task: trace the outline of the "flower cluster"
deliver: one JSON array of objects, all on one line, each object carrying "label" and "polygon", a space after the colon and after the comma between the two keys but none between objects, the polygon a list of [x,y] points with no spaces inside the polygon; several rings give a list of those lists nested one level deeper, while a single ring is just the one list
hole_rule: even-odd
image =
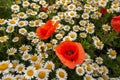
[{"label": "flower cluster", "polygon": [[[1,45],[0,52],[0,78],[3,80],[108,80],[113,78],[111,77],[119,77],[120,73],[116,73],[112,70],[119,70],[120,66],[118,64],[115,69],[111,65],[112,63],[116,63],[120,61],[119,53],[120,45],[119,46],[120,38],[120,16],[118,16],[120,13],[120,4],[119,0],[80,0],[15,0],[11,6],[11,18],[9,19],[0,18],[0,47]],[[111,61],[110,65],[108,61]],[[115,75],[111,75],[115,73]]]}]

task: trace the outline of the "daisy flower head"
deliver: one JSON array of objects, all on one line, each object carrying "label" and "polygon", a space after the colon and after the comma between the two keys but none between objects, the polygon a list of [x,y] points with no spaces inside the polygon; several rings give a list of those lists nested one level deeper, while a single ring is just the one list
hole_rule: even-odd
[{"label": "daisy flower head", "polygon": [[32,38],[32,43],[31,44],[35,45],[36,44],[40,41],[39,40],[38,38],[34,38],[33,40]]},{"label": "daisy flower head", "polygon": [[95,41],[100,41],[100,39],[96,36],[94,36],[91,38]]},{"label": "daisy flower head", "polygon": [[17,26],[18,22],[18,21],[19,20],[9,19],[7,23],[9,26]]},{"label": "daisy flower head", "polygon": [[14,71],[16,67],[19,63],[19,61],[17,60],[13,60],[12,63],[12,71]]},{"label": "daisy flower head", "polygon": [[31,55],[30,58],[30,62],[33,63],[37,62],[40,58],[41,59],[39,55],[35,54],[33,55]]},{"label": "daisy flower head", "polygon": [[96,63],[92,63],[93,70],[97,70],[99,67],[100,66]]},{"label": "daisy flower head", "polygon": [[51,61],[47,61],[44,66],[44,68],[50,70],[50,71],[55,69],[55,64]]},{"label": "daisy flower head", "polygon": [[9,39],[8,36],[0,36],[0,42],[5,42]]},{"label": "daisy flower head", "polygon": [[29,79],[33,78],[36,74],[36,72],[35,67],[31,66],[27,67],[27,69],[25,71],[25,76],[24,74],[25,78]]},{"label": "daisy flower head", "polygon": [[84,19],[89,19],[89,14],[87,13],[83,13],[81,17]]},{"label": "daisy flower head", "polygon": [[0,17],[0,25],[2,25],[6,23],[8,21],[4,19],[2,19]]},{"label": "daisy flower head", "polygon": [[28,21],[19,21],[18,23],[18,27],[23,27],[28,25]]},{"label": "daisy flower head", "polygon": [[29,26],[31,27],[35,27],[36,26],[35,21],[29,21]]},{"label": "daisy flower head", "polygon": [[29,45],[25,45],[23,44],[19,49],[20,53],[23,53],[31,51],[30,50],[30,46]]},{"label": "daisy flower head", "polygon": [[98,64],[102,64],[103,63],[103,59],[101,57],[97,57],[96,60],[96,61]]},{"label": "daisy flower head", "polygon": [[19,31],[20,34],[25,36],[26,34],[27,36],[27,30],[24,28],[20,28]]},{"label": "daisy flower head", "polygon": [[59,40],[63,38],[63,35],[59,33],[58,35],[57,33],[55,37],[57,37],[55,38]]},{"label": "daisy flower head", "polygon": [[59,67],[56,71],[56,77],[60,80],[66,80],[68,75],[66,71],[64,69],[60,68]]},{"label": "daisy flower head", "polygon": [[12,41],[13,42],[18,42],[19,40],[19,36],[18,38],[17,36],[13,38]]},{"label": "daisy flower head", "polygon": [[23,12],[19,12],[17,16],[21,19],[27,19],[28,18],[27,14]]},{"label": "daisy flower head", "polygon": [[104,7],[107,5],[107,1],[101,0],[98,2],[99,6]]},{"label": "daisy flower head", "polygon": [[32,40],[35,36],[36,38],[36,36],[35,32],[31,31],[33,32],[29,32],[27,35],[27,39],[30,40]]},{"label": "daisy flower head", "polygon": [[112,11],[120,12],[120,8],[118,4],[114,4],[110,7],[114,10]]},{"label": "daisy flower head", "polygon": [[88,22],[84,20],[80,20],[82,21],[79,21],[79,23],[81,26],[85,26],[87,23]]},{"label": "daisy flower head", "polygon": [[69,31],[70,30],[70,26],[68,25],[66,25],[62,28],[66,31]]},{"label": "daisy flower head", "polygon": [[94,44],[96,48],[102,50],[104,46],[103,42],[99,41],[94,41]]},{"label": "daisy flower head", "polygon": [[19,12],[20,10],[20,6],[16,4],[15,4],[11,6],[11,10],[15,13]]},{"label": "daisy flower head", "polygon": [[73,31],[78,32],[79,30],[79,25],[74,25],[73,27]]},{"label": "daisy flower head", "polygon": [[71,4],[67,6],[68,10],[76,10],[76,5],[75,4]]},{"label": "daisy flower head", "polygon": [[65,36],[63,39],[63,41],[72,41],[71,37],[69,36]]},{"label": "daisy flower head", "polygon": [[17,51],[17,49],[12,47],[13,48],[9,48],[7,51],[8,55],[14,55]]},{"label": "daisy flower head", "polygon": [[52,45],[53,43],[54,45],[58,43],[59,42],[55,39],[52,39],[51,41]]},{"label": "daisy flower head", "polygon": [[36,62],[34,63],[33,64],[33,65],[37,71],[38,70],[41,69],[43,67],[43,63],[41,62]]},{"label": "daisy flower head", "polygon": [[70,33],[69,31],[68,37],[69,35],[72,41],[73,39],[73,41],[77,39],[77,33],[72,31]]},{"label": "daisy flower head", "polygon": [[4,76],[3,74],[2,80],[14,80],[15,76],[14,78],[14,75],[10,74],[5,74]]},{"label": "daisy flower head", "polygon": [[9,33],[15,32],[14,31],[14,26],[7,26],[6,32]]},{"label": "daisy flower head", "polygon": [[85,67],[85,70],[87,74],[89,74],[93,73],[93,68],[91,64],[87,64]]},{"label": "daisy flower head", "polygon": [[68,14],[68,16],[72,18],[77,16],[77,15],[76,11],[69,11]]},{"label": "daisy flower head", "polygon": [[49,75],[49,71],[46,69],[42,68],[38,70],[37,69],[37,73],[36,76],[37,80],[48,80]]},{"label": "daisy flower head", "polygon": [[87,74],[84,76],[84,80],[95,80],[92,76],[92,75]]},{"label": "daisy flower head", "polygon": [[85,4],[84,7],[86,9],[91,9],[92,5],[91,7],[91,4]]},{"label": "daisy flower head", "polygon": [[15,70],[17,73],[21,73],[25,71],[25,65],[23,64],[18,64],[15,69]]},{"label": "daisy flower head", "polygon": [[78,35],[82,38],[86,38],[87,37],[87,33],[83,32]]},{"label": "daisy flower head", "polygon": [[4,61],[0,62],[0,73],[4,74],[9,72],[9,70],[12,66],[13,65],[9,62],[11,61]]},{"label": "daisy flower head", "polygon": [[112,49],[108,49],[108,52],[107,53],[111,59],[116,59],[117,53],[116,51]]},{"label": "daisy flower head", "polygon": [[25,52],[22,56],[22,60],[26,61],[30,59],[30,54],[26,52],[26,54]]},{"label": "daisy flower head", "polygon": [[87,27],[86,30],[87,33],[92,34],[94,33],[94,28],[90,27]]},{"label": "daisy flower head", "polygon": [[111,30],[111,26],[107,25],[109,24],[104,24],[103,26],[102,24],[102,29],[105,31],[107,31]]},{"label": "daisy flower head", "polygon": [[76,72],[79,76],[83,76],[85,72],[84,68],[81,66],[77,66],[76,68]]},{"label": "daisy flower head", "polygon": [[23,1],[22,5],[23,7],[27,7],[31,4],[27,1]]}]

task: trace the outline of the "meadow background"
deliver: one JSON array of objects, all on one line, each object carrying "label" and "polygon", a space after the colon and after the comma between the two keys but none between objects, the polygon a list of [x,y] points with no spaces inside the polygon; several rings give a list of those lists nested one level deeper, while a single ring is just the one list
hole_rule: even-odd
[{"label": "meadow background", "polygon": [[[103,18],[99,18],[99,19],[95,21],[95,26],[97,26],[96,29],[96,33],[94,35],[98,36],[104,44],[104,48],[102,50],[96,49],[97,48],[93,47],[93,43],[91,37],[91,35],[88,35],[88,37],[84,39],[82,39],[79,37],[74,41],[81,42],[86,52],[90,55],[91,59],[95,60],[96,57],[101,57],[103,60],[103,65],[104,65],[108,68],[109,72],[109,74],[108,72],[109,77],[113,78],[120,77],[120,33],[115,32],[113,29],[109,32],[106,32],[101,29],[100,30],[101,24],[110,23],[111,20],[113,16],[115,16],[120,15],[120,12],[114,12],[116,13],[108,14],[103,15],[105,16],[103,20]],[[18,49],[23,44],[27,45],[31,45],[31,41],[27,40],[26,36],[20,35],[17,33],[19,32],[7,33],[3,30],[0,30],[0,36],[8,35],[9,37],[9,41],[8,39],[5,43],[1,43],[0,41],[0,60],[1,62],[7,60],[11,60],[9,61],[15,60],[19,60],[20,63],[22,63],[22,62],[27,65],[29,65],[31,64],[27,61],[23,61],[22,58],[22,54],[18,53],[20,52],[17,53],[13,56],[8,55],[7,50],[9,48],[12,46],[13,46]],[[3,19],[11,19],[11,15],[12,13],[11,9],[11,5],[15,3],[15,0],[0,0],[0,18]],[[68,80],[80,80],[80,78],[82,79],[82,77],[79,77],[77,74],[73,73],[74,71],[75,70],[71,70],[63,66],[62,67],[63,68],[69,73]],[[111,59],[106,53],[107,53],[107,49],[109,49],[110,48],[116,50],[117,54],[116,58],[115,59]],[[20,38],[20,40],[16,43],[11,42],[14,36],[19,36]],[[56,68],[57,68],[61,67],[60,64],[57,63],[56,60],[59,61],[55,56],[55,59],[53,59],[54,64],[55,62]],[[53,71],[54,72],[50,74],[49,79],[50,80],[54,77],[53,76],[55,77],[55,72]],[[55,55],[48,54],[50,55],[50,57],[49,59],[45,59],[45,61],[49,60],[53,60],[51,59],[54,58]],[[49,4],[53,4],[56,2],[53,0],[46,0]],[[33,45],[32,49],[34,49],[29,53],[35,53],[34,51],[35,47]],[[37,29],[35,28],[31,29],[28,29],[28,31],[34,31]],[[27,20],[31,20],[35,18],[34,17],[31,17]],[[0,78],[2,78],[3,74],[1,72],[0,74]],[[67,23],[63,21],[63,23],[61,20],[61,23],[66,24],[68,24]],[[0,27],[7,27],[4,25],[0,25]],[[46,40],[48,41],[45,41],[46,43],[50,41],[50,39]],[[49,19],[53,18],[52,17],[50,14]],[[48,53],[55,53],[52,51]],[[45,22],[48,20],[46,19],[47,20],[42,20]],[[76,19],[76,21],[79,21],[79,19]],[[15,74],[17,73],[9,73],[17,75]],[[83,2],[87,1],[85,0],[83,0]],[[51,14],[54,15],[54,14],[55,13]],[[72,26],[71,23],[70,26]],[[82,3],[84,4],[86,3]],[[55,37],[54,35],[53,37]]]}]

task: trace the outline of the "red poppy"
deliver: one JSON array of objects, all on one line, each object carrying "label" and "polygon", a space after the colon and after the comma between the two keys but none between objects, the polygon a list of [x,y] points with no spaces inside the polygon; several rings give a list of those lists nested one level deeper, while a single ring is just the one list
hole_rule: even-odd
[{"label": "red poppy", "polygon": [[116,16],[112,18],[111,23],[112,28],[117,32],[120,32],[120,15],[118,16]]},{"label": "red poppy", "polygon": [[100,11],[103,15],[104,14],[107,12],[107,9],[105,8],[101,8]]},{"label": "red poppy", "polygon": [[48,39],[54,32],[56,28],[57,27],[59,22],[56,22],[53,26],[52,20],[49,20],[46,22],[47,23],[37,28],[36,32],[38,37],[42,40]]},{"label": "red poppy", "polygon": [[84,53],[85,53],[83,48],[81,44],[76,42],[68,41],[63,41],[65,42],[61,42],[55,49],[55,52],[58,57],[62,63],[71,69],[74,69],[77,64],[82,64],[84,60]]}]

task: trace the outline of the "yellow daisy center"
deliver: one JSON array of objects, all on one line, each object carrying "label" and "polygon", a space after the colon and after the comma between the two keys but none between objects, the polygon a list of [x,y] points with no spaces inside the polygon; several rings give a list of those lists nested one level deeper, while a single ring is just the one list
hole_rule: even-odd
[{"label": "yellow daisy center", "polygon": [[80,67],[78,70],[79,73],[82,73],[83,71]]},{"label": "yellow daisy center", "polygon": [[60,70],[59,75],[62,79],[63,78],[65,77],[65,73],[61,71]]},{"label": "yellow daisy center", "polygon": [[5,20],[1,19],[0,18],[0,23],[4,23]]},{"label": "yellow daisy center", "polygon": [[4,71],[5,70],[9,67],[8,63],[3,63],[1,64],[0,65],[0,71]]},{"label": "yellow daisy center", "polygon": [[33,76],[34,72],[34,71],[30,69],[30,70],[27,71],[27,75],[29,76]]},{"label": "yellow daisy center", "polygon": [[12,78],[6,78],[3,80],[12,80]]},{"label": "yellow daisy center", "polygon": [[46,72],[45,71],[41,71],[38,73],[38,77],[41,79],[44,79],[46,76]]},{"label": "yellow daisy center", "polygon": [[22,65],[21,67],[20,65],[18,68],[18,71],[22,71],[23,69]]},{"label": "yellow daisy center", "polygon": [[33,61],[37,61],[38,57],[34,55],[31,57],[32,62]]},{"label": "yellow daisy center", "polygon": [[46,69],[52,70],[52,64],[47,64]]},{"label": "yellow daisy center", "polygon": [[112,56],[115,56],[116,55],[115,51],[111,50],[109,54]]}]

